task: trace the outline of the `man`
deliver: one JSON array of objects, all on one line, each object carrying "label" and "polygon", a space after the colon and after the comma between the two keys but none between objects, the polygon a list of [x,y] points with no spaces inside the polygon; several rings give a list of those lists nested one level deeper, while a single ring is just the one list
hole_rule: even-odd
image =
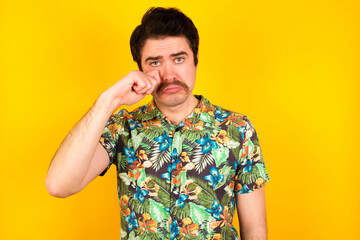
[{"label": "man", "polygon": [[[269,180],[254,127],[246,116],[226,110],[212,104],[202,96],[193,96],[192,91],[195,84],[198,59],[198,49],[199,39],[197,30],[192,21],[177,9],[151,8],[144,16],[141,24],[133,32],[130,43],[133,57],[141,71],[133,71],[102,93],[94,105],[63,141],[52,161],[45,184],[50,194],[57,197],[67,197],[80,191],[98,175],[103,175],[113,163],[117,168],[119,202],[121,210],[121,239],[240,239],[232,223],[236,203],[238,211],[242,239],[266,239],[267,234],[263,185]],[[118,106],[135,104],[148,94],[152,94],[153,101],[130,112],[123,110],[111,115]]]}]

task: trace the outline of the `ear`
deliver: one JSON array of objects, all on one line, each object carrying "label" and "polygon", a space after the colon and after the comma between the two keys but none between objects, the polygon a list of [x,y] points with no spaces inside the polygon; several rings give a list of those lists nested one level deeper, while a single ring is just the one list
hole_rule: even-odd
[{"label": "ear", "polygon": [[197,60],[196,69],[197,69],[199,62],[199,49],[196,56]]}]

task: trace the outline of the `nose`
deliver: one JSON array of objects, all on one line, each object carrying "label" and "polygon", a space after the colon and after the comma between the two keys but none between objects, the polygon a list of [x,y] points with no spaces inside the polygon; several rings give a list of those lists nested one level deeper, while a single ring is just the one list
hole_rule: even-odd
[{"label": "nose", "polygon": [[161,80],[170,82],[176,79],[176,74],[175,70],[174,65],[168,62],[164,62],[162,67],[160,71]]}]

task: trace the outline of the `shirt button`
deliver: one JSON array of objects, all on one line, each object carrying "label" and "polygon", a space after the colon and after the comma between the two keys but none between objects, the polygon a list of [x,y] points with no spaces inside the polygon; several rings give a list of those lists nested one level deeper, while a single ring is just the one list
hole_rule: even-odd
[{"label": "shirt button", "polygon": [[180,126],[175,128],[175,132],[176,132],[180,131],[183,127],[184,126]]}]

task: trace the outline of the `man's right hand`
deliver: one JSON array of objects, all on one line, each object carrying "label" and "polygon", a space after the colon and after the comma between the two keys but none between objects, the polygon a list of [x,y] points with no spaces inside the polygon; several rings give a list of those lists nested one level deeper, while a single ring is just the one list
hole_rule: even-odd
[{"label": "man's right hand", "polygon": [[128,74],[103,93],[104,94],[111,98],[115,106],[114,110],[118,107],[122,105],[131,105],[137,103],[147,95],[152,93],[160,83],[160,76],[158,71],[154,70],[146,74],[140,71],[133,71]]},{"label": "man's right hand", "polygon": [[104,170],[109,163],[109,158],[106,151],[99,143],[100,137],[109,118],[114,110],[122,105],[131,105],[136,103],[155,90],[160,82],[160,73],[156,70],[145,74],[139,71],[132,71],[100,95],[96,102],[85,116],[79,121],[62,142],[51,163],[48,172],[46,180],[46,186],[50,194],[57,197],[67,197],[80,191],[90,182]]}]

